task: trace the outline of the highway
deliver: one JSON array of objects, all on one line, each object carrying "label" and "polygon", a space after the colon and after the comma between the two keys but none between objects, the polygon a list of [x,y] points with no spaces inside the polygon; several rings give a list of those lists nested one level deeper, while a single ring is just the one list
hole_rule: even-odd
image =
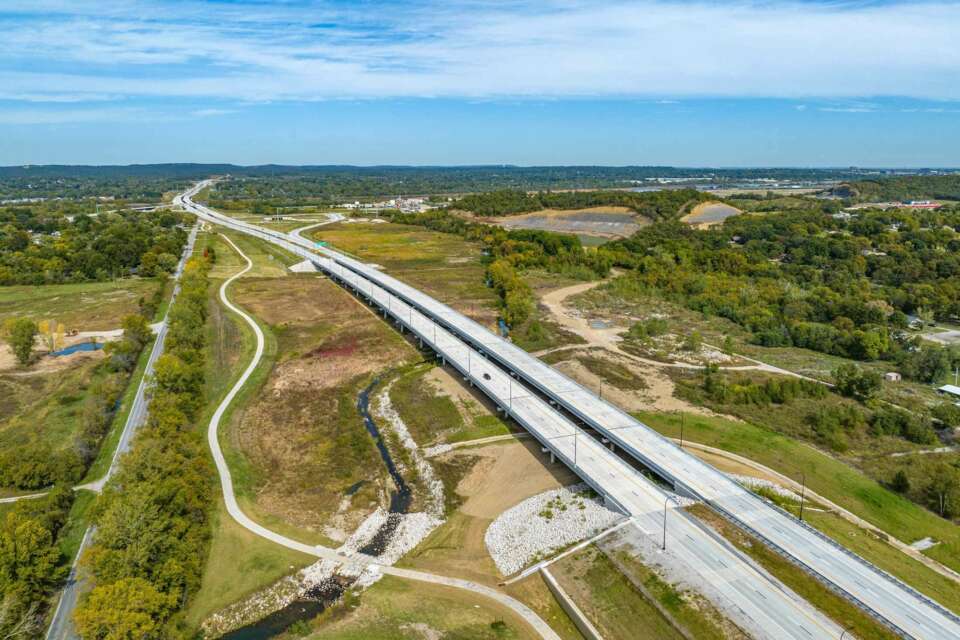
[{"label": "highway", "polygon": [[[180,278],[188,258],[192,253],[198,229],[196,224],[190,233],[182,255],[173,275],[175,284],[166,313],[156,332],[156,338],[152,346],[144,372],[139,382],[135,397],[107,472],[102,478],[88,484],[77,487],[100,492],[105,484],[115,472],[122,455],[128,451],[136,430],[145,423],[148,415],[148,386],[155,362],[163,352],[167,328],[169,311],[180,289]],[[83,580],[78,577],[78,561],[90,543],[95,530],[91,525],[85,532],[59,599],[46,635],[46,640],[79,640],[72,623],[72,618],[79,596],[83,590]]]},{"label": "highway", "polygon": [[930,640],[960,637],[960,617],[762,499],[616,407],[587,390],[549,366],[446,305],[372,267],[326,247],[317,247],[306,240],[239,222],[192,202],[189,198],[207,183],[202,183],[180,197],[183,205],[218,223],[265,238],[313,261],[323,268],[323,257],[388,291],[398,300],[431,318],[510,371],[568,412],[603,435],[636,459],[673,483],[678,490],[701,500],[863,608],[903,637]]},{"label": "highway", "polygon": [[[698,575],[698,582],[711,585],[723,600],[720,607],[755,637],[777,639],[839,638],[843,630],[777,581],[758,569],[718,536],[678,508],[675,500],[623,460],[505,372],[427,316],[377,285],[328,258],[312,256],[297,245],[277,243],[295,253],[311,258],[320,268],[378,306],[404,328],[411,331],[491,398],[556,456],[575,471],[613,506],[632,517],[634,525],[659,546],[663,545],[664,517],[667,521],[666,552],[673,562],[682,564],[685,575]],[[184,198],[184,206],[204,219],[262,237],[269,237],[258,228],[231,221]]]},{"label": "highway", "polygon": [[960,637],[960,619],[940,605],[749,491],[716,469],[683,450],[647,426],[536,358],[446,305],[370,266],[325,247],[317,247],[317,251],[364,278],[381,286],[427,315],[512,372],[527,385],[536,389],[575,417],[596,430],[637,460],[673,483],[677,490],[704,502],[862,607],[903,637],[935,640]]}]

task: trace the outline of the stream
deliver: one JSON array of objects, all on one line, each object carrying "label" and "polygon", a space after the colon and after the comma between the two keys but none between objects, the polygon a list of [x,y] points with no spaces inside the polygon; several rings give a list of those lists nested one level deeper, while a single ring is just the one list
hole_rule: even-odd
[{"label": "stream", "polygon": [[[352,581],[334,575],[330,580],[310,590],[304,595],[283,608],[253,623],[223,635],[221,640],[267,640],[281,634],[297,622],[311,620],[337,601]],[[371,539],[358,552],[377,557],[385,550],[402,519],[402,515],[408,512],[413,498],[412,493],[399,471],[370,412],[369,398],[380,379],[375,380],[358,394],[357,408],[363,419],[364,425],[373,440],[395,486],[390,496],[389,515]],[[360,481],[348,489],[347,494],[354,494],[365,481]]]},{"label": "stream", "polygon": [[366,429],[374,440],[381,457],[395,485],[395,490],[391,492],[389,514],[386,521],[378,530],[368,543],[359,549],[360,553],[375,556],[379,556],[386,548],[393,534],[400,523],[402,514],[407,513],[412,502],[412,492],[399,472],[381,435],[380,431],[369,410],[369,396],[380,380],[375,378],[372,383],[358,395],[357,407],[363,418]]}]

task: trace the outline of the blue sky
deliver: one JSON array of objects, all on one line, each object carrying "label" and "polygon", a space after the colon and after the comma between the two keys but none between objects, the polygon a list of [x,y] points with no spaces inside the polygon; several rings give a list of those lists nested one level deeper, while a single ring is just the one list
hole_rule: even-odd
[{"label": "blue sky", "polygon": [[158,0],[3,0],[0,13],[0,164],[165,162],[413,164],[668,164],[692,166],[960,166],[960,4],[955,2],[795,1],[448,0],[443,2]]}]

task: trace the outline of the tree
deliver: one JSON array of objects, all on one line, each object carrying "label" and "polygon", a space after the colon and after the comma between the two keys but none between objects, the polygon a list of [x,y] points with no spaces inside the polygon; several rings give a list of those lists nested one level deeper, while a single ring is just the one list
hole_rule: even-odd
[{"label": "tree", "polygon": [[883,380],[878,372],[863,370],[850,362],[839,366],[833,373],[834,380],[837,391],[842,395],[864,401],[873,397],[880,389]]},{"label": "tree", "polygon": [[910,482],[906,473],[902,468],[895,473],[891,482],[891,488],[898,493],[904,494],[908,492],[910,488]]},{"label": "tree", "polygon": [[11,348],[15,356],[20,364],[25,365],[30,362],[35,340],[38,330],[36,323],[29,319],[25,318],[9,319],[4,327],[4,334],[6,341]]},{"label": "tree", "polygon": [[172,597],[159,591],[145,579],[135,577],[122,579],[95,587],[75,614],[74,621],[80,635],[86,640],[149,640],[162,638],[161,622],[176,604]]},{"label": "tree", "polygon": [[53,534],[37,520],[14,511],[7,514],[0,531],[0,590],[6,593],[21,594],[27,603],[42,597],[48,587],[63,575],[63,568],[59,567],[60,555],[59,548],[55,545]]},{"label": "tree", "polygon": [[153,334],[149,324],[144,316],[137,314],[132,314],[124,317],[121,323],[124,339],[131,341],[136,347],[138,351],[149,341]]},{"label": "tree", "polygon": [[729,356],[732,356],[734,351],[734,343],[731,336],[727,335],[724,339],[722,345],[722,349],[723,353]]},{"label": "tree", "polygon": [[700,351],[702,344],[702,339],[701,335],[698,331],[694,331],[688,335],[683,344],[683,349],[692,352],[697,353]]},{"label": "tree", "polygon": [[954,467],[946,463],[941,463],[934,471],[930,482],[927,486],[925,493],[932,508],[942,517],[951,517],[960,513],[960,472]]},{"label": "tree", "polygon": [[65,332],[65,326],[61,323],[54,321],[42,320],[38,326],[38,330],[46,347],[49,352],[55,352],[63,343],[63,339]]}]

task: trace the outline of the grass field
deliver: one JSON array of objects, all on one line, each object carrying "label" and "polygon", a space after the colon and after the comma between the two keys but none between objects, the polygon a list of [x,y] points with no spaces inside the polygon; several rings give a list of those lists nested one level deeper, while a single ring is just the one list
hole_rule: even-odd
[{"label": "grass field", "polygon": [[511,611],[486,598],[461,590],[424,583],[407,581],[388,576],[358,596],[348,596],[342,604],[327,611],[312,623],[312,631],[299,636],[319,640],[420,640],[424,638],[440,638],[482,640],[531,640],[540,637]]},{"label": "grass field", "polygon": [[[859,366],[882,373],[890,371],[890,364],[882,362],[861,362],[796,347],[763,347],[749,343],[750,334],[738,325],[724,318],[705,315],[659,297],[635,291],[626,278],[613,278],[608,282],[570,299],[569,304],[592,316],[612,320],[627,328],[634,320],[668,316],[672,327],[680,327],[679,335],[687,335],[694,331],[699,332],[705,343],[720,346],[728,335],[732,339],[734,352],[769,364],[824,381],[832,382],[832,371],[842,364],[853,362]],[[907,407],[918,406],[939,401],[933,386],[907,381],[884,383],[881,390],[881,398]]]},{"label": "grass field", "polygon": [[[748,423],[717,417],[686,414],[684,421],[684,436],[686,440],[714,446],[749,458],[797,480],[805,474],[806,483],[812,490],[878,527],[896,538],[909,543],[928,536],[942,542],[924,553],[956,570],[960,570],[960,528],[882,486],[854,468],[811,447],[771,431]],[[637,417],[661,433],[674,438],[679,437],[680,415],[644,413]],[[920,573],[933,572],[912,560]]]},{"label": "grass field", "polygon": [[56,320],[64,324],[67,330],[94,331],[117,329],[123,316],[138,312],[140,297],[150,298],[161,284],[157,279],[129,278],[115,281],[39,286],[12,286],[0,287],[0,322],[9,317],[28,317],[38,321],[43,319]]},{"label": "grass field", "polygon": [[392,275],[486,324],[491,324],[496,318],[496,301],[494,292],[485,285],[485,270],[481,262],[480,246],[454,235],[429,231],[415,226],[391,224],[341,223],[322,227],[307,234],[313,239],[327,241],[334,247],[381,266]]},{"label": "grass field", "polygon": [[101,360],[97,358],[84,360],[53,373],[22,376],[14,374],[0,374],[0,448],[38,442],[46,444],[55,451],[70,447],[79,428],[86,390],[96,382],[105,379],[109,374],[100,365]]},{"label": "grass field", "polygon": [[[275,530],[307,543],[336,544],[324,532],[349,487],[360,485],[351,499],[347,530],[378,501],[380,488],[386,485],[385,470],[356,408],[357,393],[376,376],[413,358],[416,352],[394,331],[338,287],[318,274],[276,274],[279,258],[262,247],[262,241],[247,239],[241,246],[254,262],[253,276],[245,276],[232,285],[229,297],[257,318],[266,339],[264,359],[225,416],[220,439],[232,471],[239,500],[248,514]],[[215,287],[211,288],[211,352],[208,358],[211,398],[223,393],[253,351],[252,333],[218,306]],[[228,256],[234,252],[219,237],[211,236],[203,241],[213,243],[218,263],[214,275],[222,277],[236,272],[241,262]]]},{"label": "grass field", "polygon": [[412,437],[421,447],[433,444],[446,432],[463,432],[464,420],[459,410],[450,397],[436,393],[422,377],[433,367],[432,362],[416,366],[396,379],[393,384],[390,392],[391,402],[403,419]]},{"label": "grass field", "polygon": [[608,558],[592,547],[572,555],[553,565],[550,570],[563,589],[607,640],[627,640],[640,637],[662,640],[684,640],[682,636],[640,592],[636,590]]},{"label": "grass field", "polygon": [[217,500],[217,509],[212,519],[212,542],[204,570],[202,585],[183,615],[191,628],[197,628],[207,616],[271,584],[277,580],[313,562],[315,558],[286,548],[266,540],[239,526],[227,513],[222,500]]}]

